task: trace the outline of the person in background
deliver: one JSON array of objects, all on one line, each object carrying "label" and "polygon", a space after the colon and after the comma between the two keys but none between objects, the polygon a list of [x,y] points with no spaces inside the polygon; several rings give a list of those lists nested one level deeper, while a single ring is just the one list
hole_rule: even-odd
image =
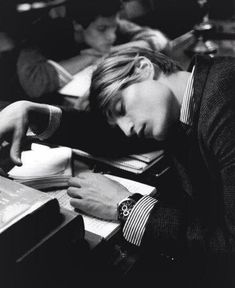
[{"label": "person in background", "polygon": [[18,56],[18,51],[17,47],[20,40],[21,35],[20,22],[17,16],[15,5],[12,1],[1,1],[0,6],[0,95],[0,101],[6,101],[11,102],[19,100],[24,99],[24,92],[18,80],[16,69],[16,64]]},{"label": "person in background", "polygon": [[168,51],[169,47],[169,43],[168,39],[161,31],[139,26],[125,19],[120,19],[119,14],[121,10],[121,1],[117,0],[112,1],[106,0],[101,0],[95,1],[89,0],[82,2],[74,0],[68,0],[66,3],[66,17],[60,17],[52,19],[46,15],[34,24],[20,52],[17,63],[17,73],[22,87],[30,99],[47,101],[50,93],[58,90],[70,81],[76,73],[90,65],[95,65],[104,55],[113,50],[125,49],[126,47],[133,46],[147,47],[160,51]]},{"label": "person in background", "polygon": [[[143,256],[143,266],[133,274],[132,280],[142,284],[151,283],[157,277],[158,287],[170,287],[177,282],[183,287],[234,287],[235,241],[235,212],[234,208],[235,198],[235,118],[234,81],[235,65],[234,58],[201,56],[195,57],[187,71],[183,70],[167,56],[148,49],[135,47],[111,53],[97,67],[93,75],[90,96],[91,113],[103,115],[111,130],[119,128],[129,138],[137,136],[141,139],[153,139],[156,143],[161,142],[172,163],[173,176],[155,197],[143,196],[135,194],[133,198],[127,189],[101,175],[90,172],[83,173],[70,180],[68,193],[71,197],[71,203],[74,207],[94,216],[113,221],[121,221],[124,240],[130,245],[139,249]],[[0,114],[0,142],[4,141],[8,135],[11,140],[11,157],[15,164],[20,165],[20,147],[29,125],[38,136],[59,141],[73,133],[65,130],[76,125],[76,112],[72,115],[61,108],[24,101],[20,101],[6,107]],[[161,265],[157,264],[159,260],[163,254],[172,261],[164,274]],[[103,124],[99,128],[93,120],[86,137],[102,132]],[[110,134],[107,130],[102,136],[108,141]],[[79,140],[77,136],[77,141],[84,139],[84,134]],[[76,130],[78,135],[83,130]]]}]

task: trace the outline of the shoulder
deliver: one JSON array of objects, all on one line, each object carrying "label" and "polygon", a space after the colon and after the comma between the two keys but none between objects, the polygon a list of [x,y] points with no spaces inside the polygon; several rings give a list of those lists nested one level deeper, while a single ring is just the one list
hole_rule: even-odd
[{"label": "shoulder", "polygon": [[233,130],[235,126],[235,83],[234,79],[235,71],[235,59],[228,57],[220,57],[213,59],[210,68],[205,75],[206,79],[204,83],[199,84],[204,86],[202,89],[202,98],[200,106],[200,119],[199,123],[203,124],[204,130],[211,133],[220,130],[220,134],[222,135],[222,131],[227,130],[228,125]]},{"label": "shoulder", "polygon": [[222,73],[223,72],[230,71],[235,69],[235,58],[231,56],[215,56],[215,57],[196,55],[192,60],[190,64],[189,69],[195,65],[198,67],[206,67],[210,69],[214,72],[214,71],[218,70]]}]

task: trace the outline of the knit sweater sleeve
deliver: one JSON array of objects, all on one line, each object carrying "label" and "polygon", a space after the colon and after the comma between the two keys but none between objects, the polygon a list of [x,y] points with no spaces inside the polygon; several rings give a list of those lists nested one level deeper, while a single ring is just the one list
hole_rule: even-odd
[{"label": "knit sweater sleeve", "polygon": [[120,19],[118,23],[117,38],[118,43],[117,44],[142,40],[146,42],[147,46],[152,49],[158,51],[163,51],[169,49],[169,40],[165,34],[159,30],[157,29],[153,29],[149,27],[145,27],[137,25],[137,24],[125,19]]},{"label": "knit sweater sleeve", "polygon": [[60,86],[59,81],[58,73],[56,70],[39,51],[33,48],[25,48],[20,52],[17,63],[17,72],[20,83],[26,93],[29,97],[34,99],[39,98],[45,94],[53,92],[58,90]]}]

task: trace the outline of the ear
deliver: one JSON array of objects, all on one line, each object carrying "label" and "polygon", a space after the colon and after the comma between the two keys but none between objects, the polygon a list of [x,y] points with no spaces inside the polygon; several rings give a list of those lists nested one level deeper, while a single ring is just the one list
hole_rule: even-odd
[{"label": "ear", "polygon": [[83,26],[75,21],[73,21],[73,26],[75,31],[78,32],[83,32],[84,30]]},{"label": "ear", "polygon": [[139,56],[136,62],[136,71],[139,73],[146,75],[146,78],[149,78],[153,79],[154,75],[154,67],[152,62],[147,58],[143,56]]}]

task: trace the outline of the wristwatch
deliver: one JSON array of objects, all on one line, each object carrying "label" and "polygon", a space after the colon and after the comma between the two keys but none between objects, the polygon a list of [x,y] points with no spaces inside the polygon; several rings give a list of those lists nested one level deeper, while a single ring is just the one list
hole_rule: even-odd
[{"label": "wristwatch", "polygon": [[123,224],[125,223],[132,209],[138,200],[140,200],[143,196],[143,195],[139,193],[135,193],[125,198],[118,203],[117,208],[118,216],[118,220]]}]

